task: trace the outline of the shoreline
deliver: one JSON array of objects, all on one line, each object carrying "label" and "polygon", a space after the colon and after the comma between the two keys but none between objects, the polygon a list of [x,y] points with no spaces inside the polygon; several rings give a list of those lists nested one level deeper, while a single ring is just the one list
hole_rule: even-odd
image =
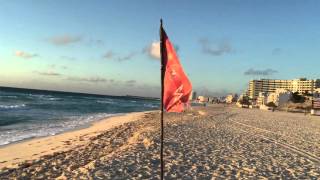
[{"label": "shoreline", "polygon": [[[104,120],[108,118],[114,117],[118,117],[116,116],[110,116],[112,117],[103,118],[94,122],[90,122],[90,123],[79,126],[73,129],[72,129],[57,133],[57,134],[45,136],[41,136],[31,137],[24,139],[12,142],[11,142],[8,144],[6,144],[0,145],[0,153],[2,148],[3,149],[7,147],[8,146],[9,146],[22,143],[38,139],[42,139],[43,138],[55,136],[70,132],[76,131],[88,128],[94,124],[96,122]],[[1,165],[1,160],[0,163]],[[119,116],[121,116],[120,114]],[[1,153],[0,155],[1,157]]]},{"label": "shoreline", "polygon": [[146,113],[154,111],[144,111],[142,112],[134,112],[121,114],[114,116],[104,118],[95,122],[90,123],[81,127],[60,133],[52,136],[38,137],[23,140],[13,143],[1,146],[0,147],[0,169],[5,167],[10,168],[16,167],[20,163],[26,161],[30,161],[38,159],[42,156],[51,154],[62,151],[66,151],[83,145],[89,142],[91,137],[95,136],[107,130],[109,130],[123,124],[137,120]]},{"label": "shoreline", "polygon": [[[123,116],[132,113],[137,113],[135,112],[130,112],[128,113],[120,113],[114,114],[110,116],[107,116],[103,118],[95,120],[91,122],[89,122],[85,124],[83,124],[72,129],[67,130],[60,132],[57,133],[53,135],[49,135],[41,136],[31,137],[24,139],[12,142],[11,142],[7,144],[0,145],[0,150],[8,146],[15,145],[13,144],[18,144],[29,141],[37,139],[41,139],[43,138],[55,136],[66,133],[80,130],[84,129],[89,128],[96,123],[101,121],[115,117]],[[141,111],[144,112],[146,111]],[[0,163],[1,165],[1,160]]]}]

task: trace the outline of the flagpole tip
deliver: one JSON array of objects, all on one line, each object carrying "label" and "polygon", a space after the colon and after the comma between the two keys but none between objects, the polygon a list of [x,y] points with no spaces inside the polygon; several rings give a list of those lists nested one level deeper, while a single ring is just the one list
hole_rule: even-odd
[{"label": "flagpole tip", "polygon": [[160,23],[162,27],[163,22],[162,18],[160,18]]}]

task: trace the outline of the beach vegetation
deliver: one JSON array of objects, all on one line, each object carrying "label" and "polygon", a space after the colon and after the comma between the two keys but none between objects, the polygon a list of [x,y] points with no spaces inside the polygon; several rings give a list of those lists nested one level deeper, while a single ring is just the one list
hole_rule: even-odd
[{"label": "beach vegetation", "polygon": [[292,94],[290,101],[294,103],[304,103],[305,101],[305,97],[301,95],[297,92],[296,92]]},{"label": "beach vegetation", "polygon": [[273,102],[268,102],[266,105],[266,106],[275,108],[276,107],[277,107],[275,103]]},{"label": "beach vegetation", "polygon": [[239,102],[241,105],[250,105],[250,101],[248,97],[244,97],[240,99]]},{"label": "beach vegetation", "polygon": [[307,91],[303,92],[303,96],[307,96],[312,97],[313,95],[311,92],[306,90]]}]

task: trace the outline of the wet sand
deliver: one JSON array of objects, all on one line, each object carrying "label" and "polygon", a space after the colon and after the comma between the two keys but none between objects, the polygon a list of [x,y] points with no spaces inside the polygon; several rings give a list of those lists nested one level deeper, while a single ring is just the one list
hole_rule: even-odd
[{"label": "wet sand", "polygon": [[[308,116],[283,112],[269,112],[252,109],[244,109],[215,105],[206,107],[197,107],[182,114],[165,114],[165,179],[176,179],[247,178],[251,179],[266,178],[277,179],[275,178],[315,179],[320,178],[320,117]],[[84,140],[81,145],[75,145],[76,148],[67,149],[43,156],[34,160],[21,163],[15,168],[3,168],[0,172],[0,179],[11,178],[49,179],[53,178],[64,179],[91,179],[159,179],[159,150],[159,112],[148,112],[136,117],[136,121],[131,121],[124,124],[95,134]]]},{"label": "wet sand", "polygon": [[0,169],[4,167],[16,167],[20,163],[26,160],[32,160],[37,159],[42,156],[52,154],[56,152],[63,151],[79,147],[88,142],[90,138],[95,136],[99,134],[104,131],[123,124],[132,121],[139,119],[144,113],[130,113],[125,115],[112,117],[104,119],[94,123],[86,128],[69,131],[58,135],[32,139],[0,147]]}]

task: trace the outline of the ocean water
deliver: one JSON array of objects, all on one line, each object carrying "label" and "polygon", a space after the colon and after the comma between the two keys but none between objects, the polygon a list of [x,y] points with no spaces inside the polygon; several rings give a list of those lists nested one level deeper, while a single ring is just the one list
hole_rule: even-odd
[{"label": "ocean water", "polygon": [[150,110],[154,110],[159,108],[159,100],[155,99],[124,96],[120,97],[112,96],[88,95],[89,94],[72,93],[32,90],[0,87],[0,146],[31,138],[38,137],[49,136],[84,126],[107,117],[120,115],[131,112],[136,112]]}]

